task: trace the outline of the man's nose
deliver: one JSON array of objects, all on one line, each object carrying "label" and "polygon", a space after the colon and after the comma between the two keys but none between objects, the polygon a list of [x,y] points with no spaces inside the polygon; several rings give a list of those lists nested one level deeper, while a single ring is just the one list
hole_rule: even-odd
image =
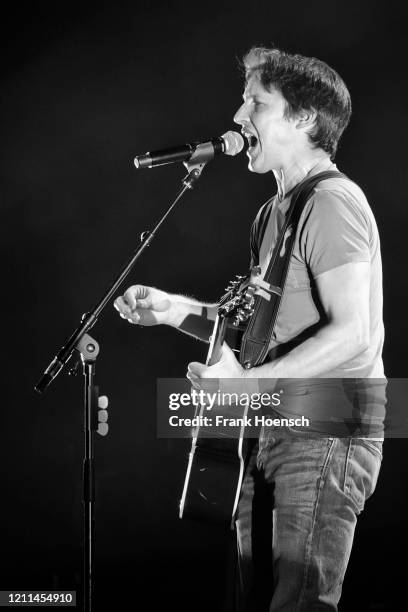
[{"label": "man's nose", "polygon": [[244,124],[248,122],[248,114],[244,103],[239,108],[235,114],[233,119],[235,123],[240,124],[238,125],[244,126]]}]

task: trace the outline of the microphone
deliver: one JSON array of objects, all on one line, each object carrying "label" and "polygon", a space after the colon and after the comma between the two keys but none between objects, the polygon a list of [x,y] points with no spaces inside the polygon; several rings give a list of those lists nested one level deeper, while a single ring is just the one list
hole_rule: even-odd
[{"label": "microphone", "polygon": [[231,156],[235,156],[243,149],[244,141],[242,137],[239,133],[233,131],[229,131],[223,135],[205,142],[188,143],[183,145],[146,153],[135,158],[134,163],[137,169],[148,168],[187,160],[191,163],[204,163],[210,161],[216,154],[223,153]]}]

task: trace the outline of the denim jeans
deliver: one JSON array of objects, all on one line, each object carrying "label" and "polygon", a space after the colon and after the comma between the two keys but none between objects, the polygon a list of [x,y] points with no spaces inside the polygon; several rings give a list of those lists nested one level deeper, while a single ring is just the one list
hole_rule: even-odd
[{"label": "denim jeans", "polygon": [[375,489],[382,458],[382,441],[354,438],[331,438],[300,432],[286,427],[269,431],[253,452],[244,477],[236,521],[238,552],[237,610],[241,612],[294,612],[335,611],[340,598],[342,585],[352,546],[357,516],[363,509],[365,501]]}]

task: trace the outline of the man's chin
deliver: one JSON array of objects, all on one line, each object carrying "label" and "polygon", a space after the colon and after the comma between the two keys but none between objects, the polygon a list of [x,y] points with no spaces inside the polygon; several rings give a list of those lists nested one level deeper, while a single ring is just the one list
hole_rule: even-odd
[{"label": "man's chin", "polygon": [[268,168],[267,168],[263,165],[261,163],[257,163],[256,160],[253,160],[249,159],[248,166],[249,171],[256,173],[263,174],[268,172]]}]

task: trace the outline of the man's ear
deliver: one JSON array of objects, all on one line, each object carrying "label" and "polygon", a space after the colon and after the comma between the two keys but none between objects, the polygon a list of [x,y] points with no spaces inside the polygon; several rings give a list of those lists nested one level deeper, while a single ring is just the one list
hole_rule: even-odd
[{"label": "man's ear", "polygon": [[296,129],[299,129],[308,131],[314,127],[316,120],[317,114],[314,109],[306,110],[302,109],[297,113],[296,122]]}]

